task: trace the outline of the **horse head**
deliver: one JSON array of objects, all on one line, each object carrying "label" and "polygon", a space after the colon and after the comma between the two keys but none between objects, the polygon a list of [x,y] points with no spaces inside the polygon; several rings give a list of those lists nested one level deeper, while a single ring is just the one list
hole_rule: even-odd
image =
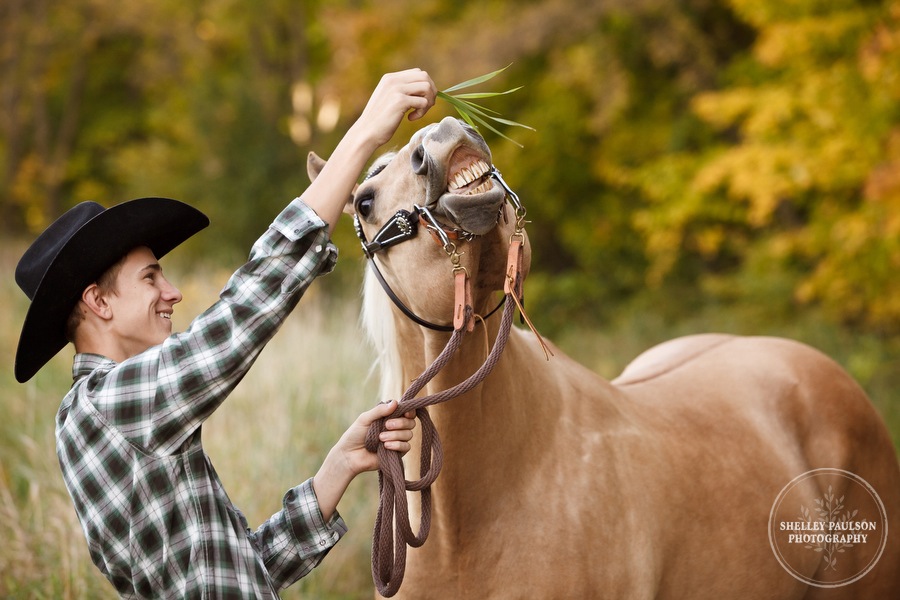
[{"label": "horse head", "polygon": [[[365,252],[378,266],[388,287],[407,308],[427,322],[449,325],[453,310],[454,267],[464,267],[472,283],[474,312],[484,315],[490,309],[492,292],[503,289],[508,244],[517,224],[515,210],[505,202],[507,191],[493,167],[490,148],[476,130],[458,119],[448,117],[416,132],[405,146],[375,160],[364,181],[355,188],[344,211],[355,217]],[[325,162],[311,153],[308,168],[313,179]],[[525,243],[524,277],[530,257],[530,250],[523,232]],[[454,251],[459,262],[454,264]]]}]

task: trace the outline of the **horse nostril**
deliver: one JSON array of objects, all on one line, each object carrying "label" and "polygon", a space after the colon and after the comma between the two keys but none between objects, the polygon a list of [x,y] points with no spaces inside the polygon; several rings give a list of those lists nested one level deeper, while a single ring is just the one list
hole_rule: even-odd
[{"label": "horse nostril", "polygon": [[419,144],[412,153],[411,158],[411,165],[414,172],[418,175],[424,175],[427,171],[427,163],[425,160],[425,152],[424,145]]}]

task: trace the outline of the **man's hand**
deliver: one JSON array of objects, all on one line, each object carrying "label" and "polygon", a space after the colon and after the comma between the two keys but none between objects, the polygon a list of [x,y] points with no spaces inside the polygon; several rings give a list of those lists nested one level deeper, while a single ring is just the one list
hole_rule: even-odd
[{"label": "man's hand", "polygon": [[363,112],[351,130],[374,143],[376,148],[390,141],[403,118],[408,112],[408,119],[412,121],[422,117],[434,105],[437,92],[436,86],[428,74],[420,69],[416,68],[399,72],[385,74],[373,92]]},{"label": "man's hand", "polygon": [[422,117],[435,102],[437,91],[435,85],[427,73],[418,68],[384,75],[371,96],[362,114],[346,133],[322,170],[302,196],[303,200],[328,224],[331,233],[351,195],[353,187],[366,163],[377,149],[391,139],[403,118],[408,112],[410,121]]},{"label": "man's hand", "polygon": [[[396,410],[397,401],[377,405],[360,415],[341,437],[328,454],[322,466],[314,478],[313,485],[323,517],[328,521],[349,484],[356,475],[368,471],[376,470],[378,466],[377,455],[365,449],[365,440],[368,429],[376,420],[387,417]],[[409,451],[415,425],[414,412],[390,419],[385,422],[385,429],[380,435],[380,441],[387,449],[397,451],[403,454]]]},{"label": "man's hand", "polygon": [[[372,423],[393,413],[397,407],[397,401],[393,400],[388,403],[382,403],[361,414],[344,434],[336,445],[335,450],[341,453],[349,471],[356,475],[363,472],[376,470],[378,466],[377,455],[366,450],[365,445],[365,440],[367,432]],[[384,444],[385,448],[405,454],[410,450],[409,442],[412,438],[415,425],[415,413],[411,412],[399,417],[385,420],[385,429],[380,435],[380,442]]]}]

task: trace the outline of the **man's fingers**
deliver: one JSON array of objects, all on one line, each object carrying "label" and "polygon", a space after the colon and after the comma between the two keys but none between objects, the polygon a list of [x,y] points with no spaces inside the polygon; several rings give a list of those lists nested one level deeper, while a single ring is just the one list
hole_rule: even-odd
[{"label": "man's fingers", "polygon": [[409,429],[401,429],[403,430],[389,431],[384,431],[379,435],[380,440],[385,442],[390,441],[408,441],[412,439],[413,435],[412,431]]},{"label": "man's fingers", "polygon": [[385,422],[385,428],[388,430],[398,430],[403,429],[410,430],[415,427],[415,420],[407,417],[398,417],[396,418],[390,419]]}]

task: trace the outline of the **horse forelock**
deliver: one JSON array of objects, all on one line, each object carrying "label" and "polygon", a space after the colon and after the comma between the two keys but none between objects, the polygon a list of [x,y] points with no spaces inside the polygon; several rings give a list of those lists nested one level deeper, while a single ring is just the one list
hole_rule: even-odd
[{"label": "horse forelock", "polygon": [[367,172],[365,179],[369,179],[384,170],[397,154],[397,152],[388,152],[377,158],[371,165]]},{"label": "horse forelock", "polygon": [[389,298],[384,292],[371,270],[367,269],[364,276],[363,289],[363,299],[361,315],[362,326],[369,341],[376,351],[376,359],[372,369],[380,369],[379,396],[381,400],[398,399],[402,393],[402,367],[393,315]]}]

